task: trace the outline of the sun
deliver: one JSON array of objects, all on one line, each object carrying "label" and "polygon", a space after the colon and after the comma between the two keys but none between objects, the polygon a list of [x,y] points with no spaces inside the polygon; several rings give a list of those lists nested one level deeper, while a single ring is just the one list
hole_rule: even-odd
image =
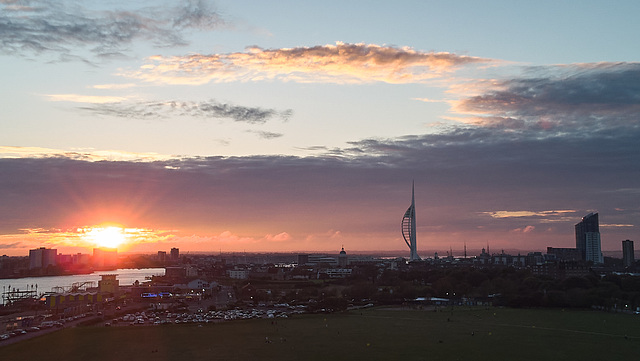
[{"label": "sun", "polygon": [[105,227],[93,227],[87,230],[84,236],[87,241],[94,244],[99,247],[106,248],[116,248],[121,245],[127,242],[127,237],[125,233],[124,228],[113,226],[107,226]]}]

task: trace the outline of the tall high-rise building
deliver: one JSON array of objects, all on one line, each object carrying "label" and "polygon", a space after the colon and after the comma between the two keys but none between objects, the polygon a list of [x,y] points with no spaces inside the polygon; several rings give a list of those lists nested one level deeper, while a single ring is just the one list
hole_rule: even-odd
[{"label": "tall high-rise building", "polygon": [[582,260],[588,261],[592,261],[595,263],[603,263],[603,258],[601,250],[601,242],[599,228],[598,213],[590,213],[583,217],[581,222],[575,225],[576,241],[576,248],[581,256]]},{"label": "tall high-rise building", "polygon": [[57,249],[48,249],[44,247],[40,247],[42,248],[34,249],[29,251],[29,257],[30,269],[41,268],[46,268],[50,265],[54,266],[58,263],[56,262],[57,254]]},{"label": "tall high-rise building", "polygon": [[170,257],[171,261],[176,262],[179,260],[179,248],[171,248],[170,253]]},{"label": "tall high-rise building", "polygon": [[412,182],[412,199],[410,207],[406,211],[402,220],[402,234],[405,241],[410,250],[410,261],[420,260],[417,251],[416,228],[415,198],[414,185]]},{"label": "tall high-rise building", "polygon": [[634,251],[634,242],[630,240],[624,240],[626,241],[622,241],[623,257],[623,266],[626,267],[631,267],[633,266],[635,262]]}]

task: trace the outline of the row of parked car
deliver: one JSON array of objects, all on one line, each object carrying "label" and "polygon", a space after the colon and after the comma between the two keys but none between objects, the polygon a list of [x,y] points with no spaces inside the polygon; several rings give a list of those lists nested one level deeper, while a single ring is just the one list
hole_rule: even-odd
[{"label": "row of parked car", "polygon": [[37,327],[33,326],[35,327],[28,327],[24,329],[15,329],[9,332],[0,335],[0,341],[7,340],[12,337],[16,337],[27,334],[29,332],[36,332],[41,330],[41,327]]},{"label": "row of parked car", "polygon": [[252,309],[236,309],[220,311],[210,311],[206,312],[201,309],[194,313],[156,312],[138,312],[122,316],[104,324],[105,326],[120,325],[127,324],[132,326],[145,324],[152,325],[190,323],[205,323],[255,318],[287,318],[293,313],[303,313],[303,310],[281,309],[283,308],[270,309],[254,308]]},{"label": "row of parked car", "polygon": [[34,326],[17,329],[14,329],[3,334],[0,334],[0,341],[8,340],[13,337],[17,337],[33,332],[38,332],[38,331],[55,327],[62,328],[64,324],[70,322],[81,319],[89,315],[83,313],[75,316],[71,316],[54,321],[49,320],[41,322],[38,326]]}]

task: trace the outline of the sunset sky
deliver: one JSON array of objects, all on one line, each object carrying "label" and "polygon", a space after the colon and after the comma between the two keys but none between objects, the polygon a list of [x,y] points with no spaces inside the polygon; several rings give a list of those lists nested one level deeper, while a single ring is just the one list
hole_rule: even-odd
[{"label": "sunset sky", "polygon": [[89,252],[99,238],[113,236],[120,252],[153,252],[179,246],[181,252],[339,251],[408,250],[401,236],[401,219],[411,201],[411,183],[415,180],[418,250],[421,256],[467,249],[546,250],[546,246],[575,247],[574,225],[589,212],[600,212],[602,250],[620,250],[622,239],[640,240],[640,29],[638,1],[239,1],[142,1],[0,0],[0,255],[27,255],[30,248],[55,247],[60,253]]}]

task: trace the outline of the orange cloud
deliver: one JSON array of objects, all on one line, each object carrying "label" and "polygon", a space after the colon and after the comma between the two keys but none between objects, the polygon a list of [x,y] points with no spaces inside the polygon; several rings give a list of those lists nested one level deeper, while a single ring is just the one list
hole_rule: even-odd
[{"label": "orange cloud", "polygon": [[482,214],[486,214],[494,218],[503,218],[526,217],[539,217],[556,216],[561,215],[567,213],[575,213],[575,210],[550,210],[546,211],[500,211],[482,212]]},{"label": "orange cloud", "polygon": [[536,227],[534,226],[529,225],[529,226],[518,228],[511,230],[511,232],[520,233],[529,233],[534,231]]},{"label": "orange cloud", "polygon": [[0,146],[0,159],[38,158],[63,157],[71,159],[87,161],[93,162],[98,161],[123,161],[146,162],[152,162],[156,161],[176,159],[176,156],[166,155],[151,152],[143,153],[109,150],[82,149],[70,150],[66,150],[37,147]]},{"label": "orange cloud", "polygon": [[287,241],[291,240],[292,237],[287,232],[283,232],[276,235],[267,235],[263,238],[267,241],[274,242],[280,242]]},{"label": "orange cloud", "polygon": [[107,90],[116,89],[126,89],[136,87],[136,84],[132,83],[127,83],[123,84],[103,84],[95,85],[91,88],[98,89],[109,89]]},{"label": "orange cloud", "polygon": [[45,94],[45,96],[49,98],[50,101],[73,102],[80,103],[88,103],[101,104],[119,102],[124,101],[128,98],[112,96],[97,96],[74,94]]},{"label": "orange cloud", "polygon": [[443,76],[461,66],[474,63],[488,63],[492,60],[475,57],[463,56],[445,52],[421,52],[408,47],[395,47],[370,44],[349,44],[338,42],[334,45],[275,49],[263,49],[255,46],[242,53],[216,54],[205,55],[201,54],[168,57],[156,56],[148,58],[148,63],[135,72],[122,73],[122,75],[150,82],[199,85],[211,82],[253,81],[278,79],[285,81],[335,83],[362,83],[381,82],[398,84],[405,83],[418,83]]},{"label": "orange cloud", "polygon": [[442,100],[426,98],[412,98],[412,100],[415,100],[423,102],[432,103],[447,103],[450,101],[446,100]]}]

